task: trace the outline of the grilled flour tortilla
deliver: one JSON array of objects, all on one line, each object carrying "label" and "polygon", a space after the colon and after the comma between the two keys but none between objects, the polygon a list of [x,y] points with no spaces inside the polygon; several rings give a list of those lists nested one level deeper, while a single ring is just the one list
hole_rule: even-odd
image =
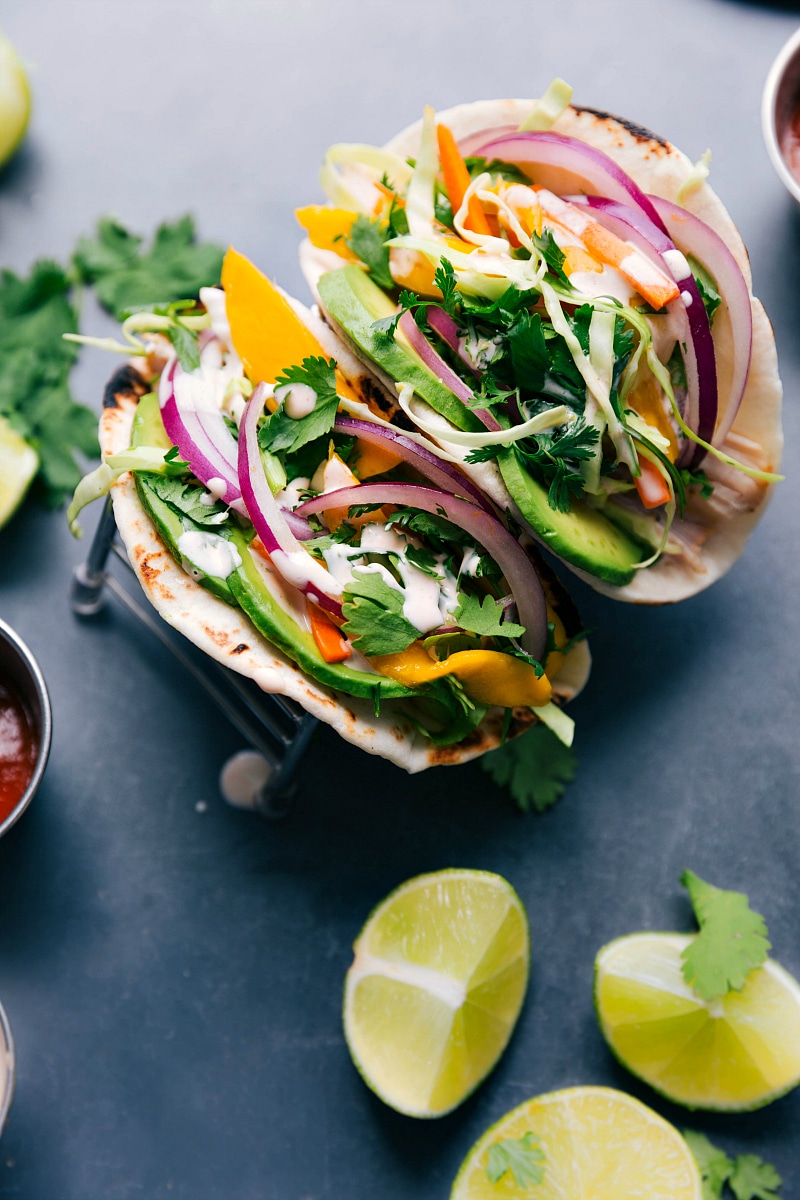
[{"label": "grilled flour tortilla", "polygon": [[[667,549],[654,564],[638,570],[621,586],[563,561],[597,590],[616,599],[644,603],[678,602],[706,588],[727,572],[743,550],[749,534],[765,510],[773,485],[747,475],[707,454],[700,463],[714,489],[709,499],[693,487],[683,519],[675,519]],[[680,186],[689,178],[692,166],[687,157],[669,143],[646,130],[607,114],[572,106],[567,108],[552,127],[552,132],[576,138],[608,154],[643,191],[677,204]],[[750,295],[752,315],[752,354],[744,396],[730,431],[717,446],[733,458],[761,471],[774,472],[779,467],[782,448],[780,413],[782,393],[772,329],[759,301]],[[508,100],[470,103],[436,114],[436,120],[449,128],[466,154],[474,153],[483,131],[516,131],[531,112],[534,101]],[[687,191],[681,205],[712,228],[726,243],[750,290],[751,277],[747,254],[737,230],[718,197],[705,182]],[[731,316],[724,296],[712,322],[720,398],[726,396],[730,387],[734,348]],[[306,240],[300,249],[301,266],[318,300],[326,289],[320,278],[345,264],[343,258]],[[526,523],[494,461],[464,467],[497,504],[510,507],[517,519]],[[536,180],[558,196],[590,191],[585,182],[556,168],[535,168]],[[405,159],[415,159],[420,150],[421,121],[395,136],[384,148]],[[417,399],[413,405],[429,427],[450,428],[446,420]],[[371,365],[389,393],[398,394],[396,383],[372,361]],[[669,224],[669,233],[680,250],[679,225]],[[464,459],[469,451],[448,444],[448,448]],[[327,313],[331,325],[341,334],[341,325]],[[652,551],[642,547],[641,559],[649,558]],[[546,545],[541,528],[533,533]]]},{"label": "grilled flour tortilla", "polygon": [[[456,744],[434,744],[401,712],[404,701],[382,700],[378,716],[373,701],[341,692],[318,682],[258,632],[244,611],[207,590],[178,562],[142,503],[148,475],[127,473],[111,489],[117,527],[146,596],[169,624],[222,664],[255,681],[265,691],[290,697],[319,719],[336,729],[346,740],[415,773],[430,766],[462,763],[498,746],[503,736],[504,709],[490,706],[481,722]],[[140,399],[156,385],[152,375],[165,366],[163,359],[155,364],[136,359],[116,374],[107,386],[99,438],[104,457],[124,452],[131,444],[147,445],[153,438],[136,439],[145,409],[159,412],[152,393],[140,405]],[[348,353],[303,307],[291,301],[294,311],[308,323],[328,354],[336,354],[351,387],[361,399],[373,401],[374,383]],[[566,656],[553,684],[553,697],[563,703],[583,688],[591,662],[586,642],[579,641]],[[534,709],[515,707],[509,732],[512,737],[537,721]],[[558,612],[572,613],[572,633],[576,632],[572,606],[555,579],[548,581]],[[256,270],[239,257],[235,256],[245,272]]]}]

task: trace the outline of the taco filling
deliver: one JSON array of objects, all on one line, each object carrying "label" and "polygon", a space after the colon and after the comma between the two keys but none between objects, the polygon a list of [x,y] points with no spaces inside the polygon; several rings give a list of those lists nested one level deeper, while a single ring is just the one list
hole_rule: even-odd
[{"label": "taco filling", "polygon": [[203,589],[246,614],[259,633],[311,678],[337,694],[371,702],[376,718],[388,708],[436,745],[453,745],[469,737],[491,710],[502,709],[522,727],[537,718],[570,743],[573,724],[556,703],[577,688],[556,683],[570,656],[588,660],[579,624],[558,583],[447,453],[435,450],[419,434],[404,434],[372,413],[287,300],[242,256],[230,250],[223,266],[224,289],[202,289],[202,306],[172,305],[159,312],[133,314],[125,324],[119,349],[133,354],[141,395],[133,418],[130,448],[111,456],[80,485],[68,515],[74,527],[79,510],[132,470],[139,503],[177,564]]},{"label": "taco filling", "polygon": [[[537,105],[518,101],[465,105],[438,119],[432,110],[385,149],[355,145],[333,146],[320,175],[331,204],[297,211],[310,240],[300,257],[325,314],[397,397],[397,421],[420,431],[461,460],[496,500],[505,493],[536,538],[603,589],[636,599],[637,577],[681,572],[685,581],[662,595],[652,586],[646,599],[681,598],[718,577],[714,556],[732,524],[748,530],[773,481],[780,451],[779,388],[770,333],[739,260],[713,226],[732,227],[702,178],[708,173],[653,135],[589,110],[566,108],[570,90],[559,84]],[[761,401],[764,438],[752,410]],[[616,159],[635,164],[639,182]],[[707,207],[711,224],[689,209]]]}]

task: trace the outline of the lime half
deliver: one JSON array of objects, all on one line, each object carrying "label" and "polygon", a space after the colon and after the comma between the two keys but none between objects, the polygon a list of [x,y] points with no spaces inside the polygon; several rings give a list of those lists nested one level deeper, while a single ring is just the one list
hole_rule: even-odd
[{"label": "lime half", "polygon": [[[551,1200],[691,1200],[701,1200],[701,1179],[688,1146],[677,1130],[649,1108],[626,1094],[605,1087],[577,1087],[533,1098],[509,1113],[481,1137],[463,1163],[452,1189],[451,1200]],[[510,1167],[495,1183],[490,1177],[490,1151],[501,1143],[519,1145],[527,1134],[535,1147],[538,1182],[531,1186],[518,1179]]]},{"label": "lime half", "polygon": [[38,469],[39,461],[37,454],[9,424],[6,419],[0,416],[0,527],[10,518],[23,498]]},{"label": "lime half", "polygon": [[508,1042],[524,998],[529,968],[529,933],[524,909],[512,887],[498,875],[473,870],[446,870],[414,878],[402,885],[375,909],[356,940],[354,961],[347,975],[344,999],[344,1032],[354,1061],[368,1085],[390,1106],[409,1116],[437,1117],[455,1108],[492,1069]]},{"label": "lime half", "polygon": [[732,991],[714,1002],[705,1002],[686,984],[681,971],[681,953],[693,938],[687,935],[643,933],[617,939],[602,949],[596,958],[595,1001],[600,1027],[614,1054],[627,1068],[671,1100],[691,1108],[731,1111],[755,1109],[779,1097],[800,1082],[800,984],[772,959],[750,973],[742,991]]},{"label": "lime half", "polygon": [[6,162],[18,147],[26,131],[30,115],[31,101],[27,76],[20,59],[10,41],[0,33],[0,165]]}]

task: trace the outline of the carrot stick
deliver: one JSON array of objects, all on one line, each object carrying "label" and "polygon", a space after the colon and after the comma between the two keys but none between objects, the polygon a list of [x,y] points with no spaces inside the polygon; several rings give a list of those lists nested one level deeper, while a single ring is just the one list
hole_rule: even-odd
[{"label": "carrot stick", "polygon": [[633,480],[643,506],[647,509],[654,509],[668,502],[670,498],[670,492],[666,481],[656,465],[648,459],[640,456],[641,475]]},{"label": "carrot stick", "polygon": [[[437,128],[437,135],[440,163],[448,196],[454,213],[461,207],[466,192],[471,182],[468,170],[452,133],[448,127],[440,124]],[[491,229],[477,196],[472,196],[469,201],[467,226],[477,233],[491,235]]]},{"label": "carrot stick", "polygon": [[342,635],[325,613],[313,604],[309,604],[308,609],[311,631],[318,649],[325,662],[330,663],[341,662],[350,657],[352,653],[352,646]]}]

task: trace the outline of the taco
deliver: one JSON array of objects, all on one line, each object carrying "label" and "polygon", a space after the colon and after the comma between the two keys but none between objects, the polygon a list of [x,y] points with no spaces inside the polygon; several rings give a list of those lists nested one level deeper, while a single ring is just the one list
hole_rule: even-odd
[{"label": "taco", "polygon": [[653,603],[681,600],[709,586],[733,565],[769,501],[781,455],[781,387],[771,326],[752,289],[747,254],[730,216],[706,182],[707,164],[694,165],[666,140],[621,118],[567,103],[570,91],[557,80],[541,102],[518,100],[476,102],[426,116],[380,149],[356,145],[332,146],[320,176],[331,203],[297,211],[308,237],[301,247],[301,265],[329,324],[368,365],[396,405],[395,421],[423,432],[457,458],[489,497],[509,509],[536,539],[597,590],[620,600]]},{"label": "taco", "polygon": [[146,595],[167,622],[215,658],[269,691],[291,697],[348,740],[411,771],[469,760],[540,720],[569,743],[573,724],[559,706],[581,690],[591,662],[574,606],[529,539],[513,532],[447,453],[433,453],[424,437],[402,434],[380,418],[374,380],[313,314],[283,294],[246,259],[231,249],[222,268],[224,289],[203,288],[200,306],[175,305],[129,318],[120,348],[136,354],[108,384],[100,430],[104,464],[81,483],[68,515],[73,524],[82,505],[110,489],[119,532]]}]

